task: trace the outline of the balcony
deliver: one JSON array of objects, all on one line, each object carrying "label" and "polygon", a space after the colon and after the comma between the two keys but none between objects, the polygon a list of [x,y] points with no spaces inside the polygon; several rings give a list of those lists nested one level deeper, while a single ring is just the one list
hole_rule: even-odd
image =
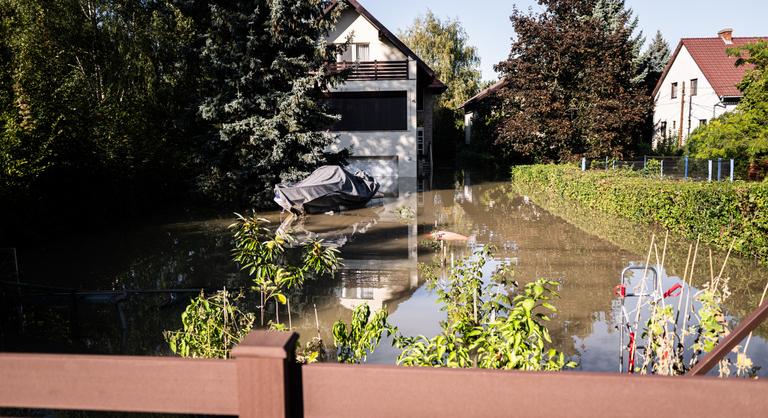
[{"label": "balcony", "polygon": [[347,80],[354,81],[383,80],[405,80],[409,79],[409,74],[408,61],[361,61],[351,62],[347,61],[328,64],[330,72],[338,72],[351,69],[350,73]]}]

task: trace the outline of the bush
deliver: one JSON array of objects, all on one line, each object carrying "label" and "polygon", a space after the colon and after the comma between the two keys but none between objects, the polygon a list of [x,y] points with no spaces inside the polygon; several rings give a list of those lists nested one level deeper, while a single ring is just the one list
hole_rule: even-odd
[{"label": "bush", "polygon": [[644,177],[633,172],[581,172],[576,167],[557,165],[516,166],[512,170],[512,181],[524,189],[545,192],[574,202],[582,206],[643,223],[652,223],[692,239],[700,235],[702,241],[719,248],[727,248],[735,238],[734,251],[757,259],[764,263],[768,261],[768,183],[747,183],[739,181],[732,183],[685,182]]}]

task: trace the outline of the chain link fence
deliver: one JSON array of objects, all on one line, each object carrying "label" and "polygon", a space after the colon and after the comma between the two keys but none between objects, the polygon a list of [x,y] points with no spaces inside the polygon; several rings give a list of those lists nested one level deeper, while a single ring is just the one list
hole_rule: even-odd
[{"label": "chain link fence", "polygon": [[736,159],[696,159],[685,156],[645,156],[641,159],[633,160],[620,160],[608,158],[600,159],[590,159],[584,158],[579,162],[582,171],[591,170],[625,170],[640,171],[650,175],[657,175],[663,178],[700,181],[733,181],[737,179],[746,180],[746,164],[743,168]]}]

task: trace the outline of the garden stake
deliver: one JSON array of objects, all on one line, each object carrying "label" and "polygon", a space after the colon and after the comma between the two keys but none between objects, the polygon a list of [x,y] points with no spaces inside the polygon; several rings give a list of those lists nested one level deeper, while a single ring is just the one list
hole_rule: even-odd
[{"label": "garden stake", "polygon": [[683,324],[681,336],[681,344],[685,347],[684,343],[687,332],[687,321],[689,316],[690,298],[691,286],[693,282],[693,277],[696,260],[697,257],[700,239],[700,234],[697,239],[690,270],[689,275],[689,280],[688,291],[686,295],[685,310],[683,317]]},{"label": "garden stake", "polygon": [[[635,333],[637,333],[639,326],[640,313],[642,302],[645,281],[647,277],[648,264],[650,261],[651,252],[652,252],[655,240],[655,234],[652,234],[651,244],[645,262],[639,295],[637,305],[636,304],[637,309],[634,324]],[[636,341],[633,339],[630,344],[631,348],[631,352],[635,353],[636,345]],[[628,370],[630,373],[634,370]]]},{"label": "garden stake", "polygon": [[313,304],[314,313],[316,322],[316,329],[318,338],[322,337],[321,336],[320,332],[320,328],[318,316],[316,306],[316,304]]}]

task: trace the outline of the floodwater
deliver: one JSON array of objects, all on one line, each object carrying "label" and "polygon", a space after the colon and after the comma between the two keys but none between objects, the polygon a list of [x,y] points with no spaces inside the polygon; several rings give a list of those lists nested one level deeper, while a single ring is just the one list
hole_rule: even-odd
[{"label": "floodwater", "polygon": [[[541,277],[560,281],[560,299],[554,303],[560,309],[550,327],[555,346],[577,361],[581,370],[617,371],[620,344],[613,290],[624,267],[644,263],[645,251],[622,243],[623,238],[602,239],[595,223],[572,224],[514,192],[508,181],[473,184],[467,172],[445,187],[427,191],[427,184],[401,184],[395,194],[368,208],[344,213],[314,215],[295,221],[278,212],[262,213],[276,229],[280,224],[299,238],[320,238],[340,249],[345,264],[335,277],[307,283],[301,293],[291,298],[291,325],[306,339],[317,334],[317,324],[327,344],[331,342],[329,330],[336,319],[349,320],[354,306],[367,302],[372,309],[388,309],[391,321],[403,335],[437,335],[444,315],[419,272],[419,263],[433,263],[438,254],[431,232],[444,229],[468,236],[468,241],[449,244],[445,250],[446,263],[454,262],[484,246],[493,245],[495,260],[489,271],[501,262],[514,264],[515,279],[522,284]],[[17,248],[19,272],[4,279],[45,287],[1,285],[3,299],[0,350],[161,355],[170,355],[161,332],[181,328],[180,313],[196,289],[247,288],[248,281],[231,260],[232,239],[228,226],[234,218],[228,214],[219,217],[121,229],[104,234],[64,238],[37,248]],[[725,273],[739,276],[732,283],[732,315],[736,319],[754,307],[768,273],[746,261],[736,259]],[[398,353],[387,338],[367,361],[378,363],[394,363]],[[768,365],[768,347],[761,333],[752,340],[749,353],[757,364]],[[672,269],[662,273],[665,287],[678,280],[683,272]],[[648,242],[652,231],[626,230],[627,234]],[[279,318],[286,323],[287,313],[282,306]]]}]

